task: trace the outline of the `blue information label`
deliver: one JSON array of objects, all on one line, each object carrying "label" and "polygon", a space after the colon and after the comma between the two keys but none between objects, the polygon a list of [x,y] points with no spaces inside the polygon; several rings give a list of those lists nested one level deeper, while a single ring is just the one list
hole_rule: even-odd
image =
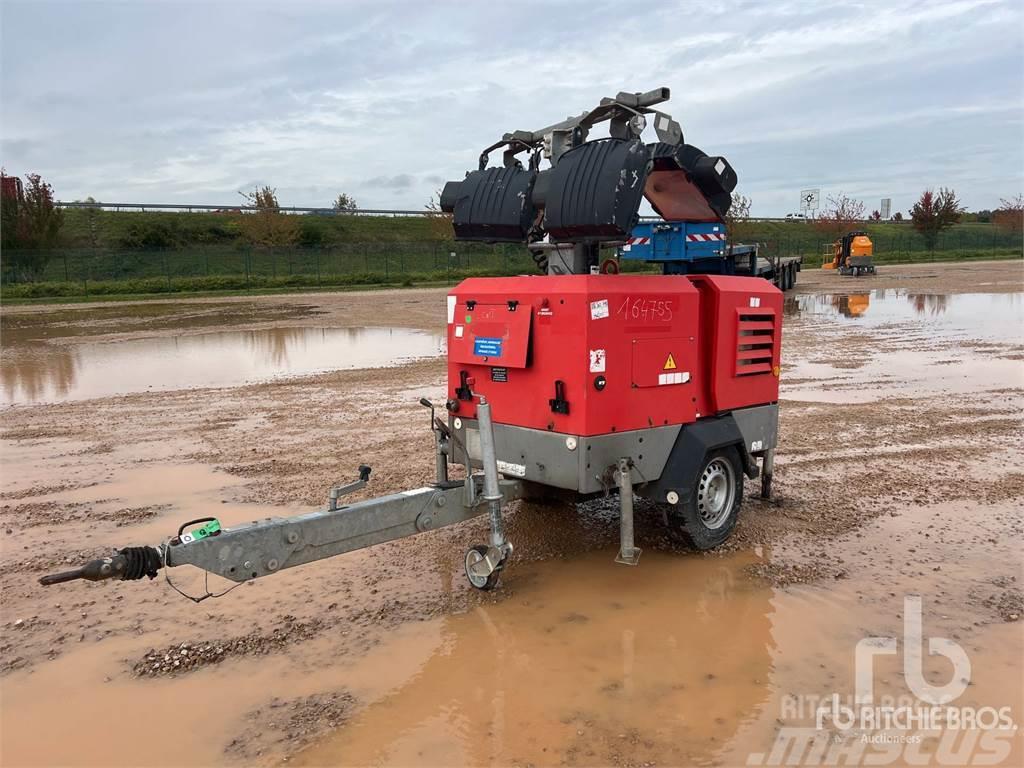
[{"label": "blue information label", "polygon": [[501,357],[503,339],[496,337],[474,337],[474,354],[478,356],[491,357]]}]

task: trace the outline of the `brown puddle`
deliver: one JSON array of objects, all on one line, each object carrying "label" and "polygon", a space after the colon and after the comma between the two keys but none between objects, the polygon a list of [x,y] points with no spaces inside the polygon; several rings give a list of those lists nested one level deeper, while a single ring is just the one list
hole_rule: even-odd
[{"label": "brown puddle", "polygon": [[[762,560],[751,552],[723,557],[645,553],[636,570],[611,565],[612,552],[604,551],[515,570],[515,595],[502,604],[443,620],[425,644],[386,645],[370,667],[356,663],[357,696],[372,703],[341,729],[292,760],[300,765],[741,765],[771,751],[779,726],[814,726],[793,703],[835,693],[845,697],[854,691],[854,654],[858,640],[873,636],[901,636],[904,593],[923,596],[924,634],[960,639],[974,664],[970,689],[956,705],[1010,707],[1014,722],[1021,721],[1024,638],[1018,624],[973,627],[948,581],[977,584],[987,558],[998,557],[1013,571],[1014,544],[1006,529],[1021,524],[1018,510],[975,508],[968,512],[998,518],[991,531],[1003,539],[998,546],[955,555],[943,551],[907,556],[907,546],[925,546],[937,526],[961,523],[965,509],[952,505],[928,513],[928,529],[904,517],[883,519],[862,536],[849,536],[835,548],[837,559],[868,548],[874,554],[854,578],[825,586],[770,589],[745,575],[746,565]],[[880,659],[874,675],[876,696],[907,696],[898,658]],[[950,679],[950,668],[941,656],[924,658],[925,679],[937,685]],[[420,659],[396,686],[382,668],[402,658]],[[1000,733],[1009,751],[1004,765],[1017,765],[1022,753],[1020,734]],[[947,564],[941,576],[932,569],[930,557]]]},{"label": "brown puddle", "polygon": [[21,404],[89,399],[136,392],[234,386],[285,376],[296,376],[345,369],[384,367],[410,360],[441,355],[445,338],[440,334],[404,328],[307,328],[303,327],[205,333],[171,337],[163,336],[112,342],[89,342],[65,344],[27,344],[5,347],[0,367],[0,403]]},{"label": "brown puddle", "polygon": [[497,606],[479,607],[467,615],[442,621],[432,654],[407,679],[381,693],[377,701],[327,741],[299,756],[299,764],[400,765],[470,765],[574,762],[608,764],[609,760],[643,761],[644,742],[653,737],[658,741],[659,762],[680,765],[711,754],[717,745],[728,741],[766,698],[774,648],[772,636],[772,591],[744,579],[741,569],[755,558],[745,555],[721,558],[675,557],[645,552],[641,568],[627,569],[612,565],[612,552],[600,551],[569,560],[543,563],[509,577],[516,582],[515,596]]},{"label": "brown puddle", "polygon": [[[971,686],[959,705],[1012,707],[1014,721],[1020,721],[1023,642],[1019,623],[1002,625],[978,605],[992,576],[1014,571],[1021,514],[1012,506],[950,504],[881,520],[830,545],[837,562],[861,556],[851,578],[816,587],[774,589],[747,576],[747,566],[765,561],[761,550],[722,555],[645,551],[638,569],[616,566],[608,549],[535,563],[513,563],[505,578],[508,597],[458,615],[407,622],[385,630],[376,646],[355,654],[344,645],[345,624],[272,655],[239,657],[174,678],[134,679],[127,670],[155,640],[128,633],[79,646],[53,662],[3,678],[1,759],[5,765],[150,765],[273,764],[303,742],[278,741],[264,733],[301,733],[302,724],[289,724],[297,701],[325,693],[351,695],[355,703],[340,724],[291,760],[302,765],[744,765],[750,756],[769,753],[779,726],[807,725],[807,716],[793,717],[787,698],[852,692],[854,647],[865,636],[900,636],[904,593],[923,595],[925,635],[955,638],[974,662]],[[171,640],[195,613],[254,622],[274,604],[336,600],[336,571],[381,567],[369,551],[282,573],[201,608],[177,601],[163,620],[176,624],[157,631]],[[264,513],[251,505],[215,505],[232,479],[197,468],[140,467],[99,487],[70,493],[74,500],[144,492],[156,502],[170,497],[175,482],[195,487],[173,514],[131,530],[134,539],[153,538],[186,516],[213,511],[229,522]],[[82,587],[104,612],[135,611],[163,584]],[[409,563],[420,589],[449,589],[460,576],[455,556],[447,568],[436,571],[424,562]],[[881,659],[875,673],[878,694],[905,694],[896,659]],[[967,521],[985,519],[987,528],[977,540],[947,535]],[[943,658],[925,658],[924,673],[934,683],[950,678]],[[1022,754],[1018,737],[1005,763],[1014,766]],[[181,568],[181,582],[197,587],[197,574]],[[146,622],[161,622],[160,605],[151,605]],[[40,738],[40,722],[61,738]],[[151,486],[159,468],[167,482]]]}]

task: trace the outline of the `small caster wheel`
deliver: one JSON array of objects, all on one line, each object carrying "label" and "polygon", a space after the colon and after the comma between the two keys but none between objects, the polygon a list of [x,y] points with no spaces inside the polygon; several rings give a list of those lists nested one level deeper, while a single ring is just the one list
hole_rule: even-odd
[{"label": "small caster wheel", "polygon": [[483,591],[488,591],[494,589],[498,582],[501,569],[504,563],[504,557],[500,550],[484,545],[477,545],[468,550],[465,557],[465,572],[470,583],[473,587]]}]

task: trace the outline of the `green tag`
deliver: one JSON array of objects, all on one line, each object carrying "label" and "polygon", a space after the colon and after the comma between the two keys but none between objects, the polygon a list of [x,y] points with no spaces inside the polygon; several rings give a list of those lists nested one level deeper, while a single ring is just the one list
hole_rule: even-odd
[{"label": "green tag", "polygon": [[214,520],[191,532],[196,539],[205,538],[221,531],[221,526],[218,520]]},{"label": "green tag", "polygon": [[198,528],[183,534],[180,538],[182,544],[186,544],[209,537],[221,531],[221,526],[218,520],[213,520]]}]

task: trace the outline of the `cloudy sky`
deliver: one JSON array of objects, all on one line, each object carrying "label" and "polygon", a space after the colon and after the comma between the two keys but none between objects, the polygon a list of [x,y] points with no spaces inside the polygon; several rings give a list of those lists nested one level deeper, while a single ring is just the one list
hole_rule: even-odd
[{"label": "cloudy sky", "polygon": [[325,206],[342,190],[354,195],[363,208],[421,208],[438,186],[474,167],[479,151],[508,130],[537,128],[594,106],[602,96],[669,85],[674,96],[666,108],[681,122],[687,141],[730,160],[757,215],[780,215],[797,210],[799,189],[820,186],[823,196],[842,190],[875,208],[883,196],[905,211],[924,187],[951,185],[970,209],[990,207],[1024,189],[1024,3],[981,0],[858,3],[788,2],[477,2],[64,2],[1,0],[0,5],[0,160],[9,173],[40,172],[64,200],[238,204],[237,191],[266,183],[277,187],[281,204]]}]

